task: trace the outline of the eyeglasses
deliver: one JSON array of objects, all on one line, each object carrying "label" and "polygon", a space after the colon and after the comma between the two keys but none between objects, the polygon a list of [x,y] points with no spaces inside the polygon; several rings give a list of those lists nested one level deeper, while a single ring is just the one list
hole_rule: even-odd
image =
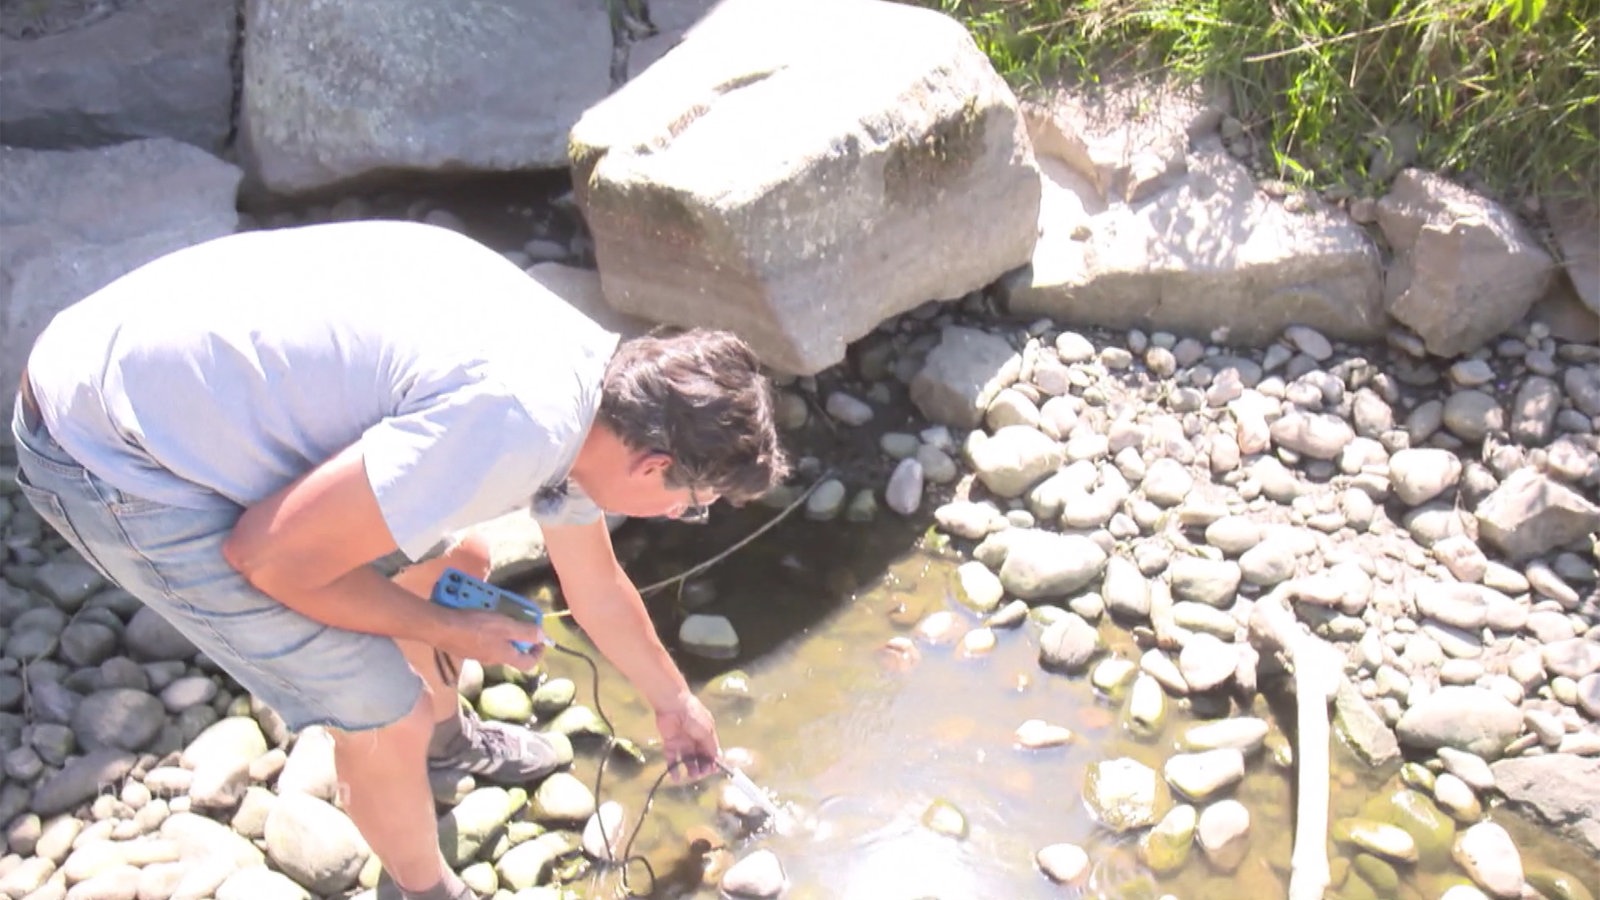
[{"label": "eyeglasses", "polygon": [[677,521],[692,524],[705,524],[709,519],[709,506],[701,502],[694,487],[690,486],[688,490],[690,499],[689,505],[677,517]]}]

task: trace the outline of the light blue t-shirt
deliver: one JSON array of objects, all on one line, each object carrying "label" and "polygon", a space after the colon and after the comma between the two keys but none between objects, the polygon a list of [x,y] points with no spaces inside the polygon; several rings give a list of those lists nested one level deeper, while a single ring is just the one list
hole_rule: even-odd
[{"label": "light blue t-shirt", "polygon": [[248,505],[269,495],[353,443],[359,442],[373,491],[397,546],[413,560],[457,530],[530,504],[543,522],[593,522],[601,512],[565,477],[595,417],[603,371],[619,340],[493,251],[450,230],[406,222],[353,222],[232,235],[179,251],[141,267],[57,315],[39,339],[27,365],[46,425],[58,443],[93,473],[128,494],[184,508]]}]

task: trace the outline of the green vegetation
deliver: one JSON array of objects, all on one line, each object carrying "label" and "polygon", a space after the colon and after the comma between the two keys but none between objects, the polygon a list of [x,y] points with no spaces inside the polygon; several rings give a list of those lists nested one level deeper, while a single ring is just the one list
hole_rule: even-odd
[{"label": "green vegetation", "polygon": [[1410,162],[1447,172],[1466,173],[1505,196],[1562,189],[1576,178],[1591,194],[1600,189],[1600,0],[1017,0],[907,0],[951,14],[964,22],[1000,72],[1021,90],[1056,84],[1099,84],[1115,78],[1157,76],[1216,86],[1232,95],[1234,112],[1268,153],[1280,176],[1306,185],[1372,192],[1393,174],[1393,161]]}]

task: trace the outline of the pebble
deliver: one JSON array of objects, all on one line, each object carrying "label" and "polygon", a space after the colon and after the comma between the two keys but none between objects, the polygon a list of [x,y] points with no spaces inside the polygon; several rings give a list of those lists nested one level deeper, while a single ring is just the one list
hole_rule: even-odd
[{"label": "pebble", "polygon": [[1220,870],[1228,872],[1238,868],[1248,850],[1251,817],[1247,808],[1237,800],[1227,799],[1206,806],[1201,812],[1196,826],[1196,840],[1209,861]]},{"label": "pebble", "polygon": [[1087,879],[1091,864],[1087,852],[1077,845],[1068,843],[1057,843],[1042,848],[1036,855],[1036,862],[1040,869],[1054,882],[1067,885],[1079,885]]},{"label": "pebble", "polygon": [[1181,753],[1168,758],[1163,771],[1168,782],[1191,801],[1204,803],[1219,791],[1240,781],[1244,775],[1244,757],[1238,749],[1221,748],[1191,753]]},{"label": "pebble", "polygon": [[1520,855],[1510,837],[1503,827],[1491,822],[1481,822],[1468,828],[1457,836],[1453,854],[1456,861],[1478,885],[1492,896],[1502,898],[1516,898],[1521,897],[1524,873]]}]

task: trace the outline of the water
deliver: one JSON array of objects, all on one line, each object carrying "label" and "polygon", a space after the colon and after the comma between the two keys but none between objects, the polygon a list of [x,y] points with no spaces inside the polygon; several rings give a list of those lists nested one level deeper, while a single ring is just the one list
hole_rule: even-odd
[{"label": "water", "polygon": [[[1250,855],[1231,875],[1211,870],[1197,847],[1178,874],[1157,880],[1140,866],[1133,837],[1117,837],[1096,825],[1080,795],[1086,766],[1099,759],[1129,756],[1159,770],[1179,730],[1197,719],[1174,702],[1163,733],[1141,741],[1121,727],[1119,704],[1097,694],[1086,678],[1049,674],[1037,666],[1037,631],[1032,625],[1001,633],[992,654],[964,659],[955,646],[920,643],[921,661],[906,669],[880,649],[930,611],[955,609],[969,628],[979,619],[956,604],[949,590],[958,558],[912,548],[916,534],[905,527],[824,526],[799,522],[779,528],[706,574],[719,590],[711,611],[729,616],[745,643],[740,659],[724,663],[680,659],[697,685],[734,668],[749,674],[749,697],[706,696],[727,749],[750,756],[746,771],[794,820],[777,829],[718,811],[718,795],[733,788],[718,774],[695,785],[663,788],[634,844],[661,877],[651,898],[716,898],[715,877],[734,859],[759,846],[781,858],[791,887],[784,897],[853,900],[1100,897],[1133,900],[1170,893],[1182,898],[1282,897],[1286,891],[1292,838],[1292,769],[1275,761],[1270,749],[1249,760],[1247,778],[1229,794],[1248,806],[1252,817]],[[720,526],[707,531],[671,526],[621,534],[624,551],[649,545],[634,574],[644,584],[706,558],[747,532],[769,512],[719,513]],[[1370,799],[1398,785],[1391,773],[1369,773],[1347,753],[1335,751],[1334,816],[1353,815]],[[653,720],[623,679],[602,661],[602,702],[622,735],[642,741],[654,739]],[[1091,881],[1076,889],[1053,884],[1034,866],[1037,850],[1056,841],[1080,844],[1095,862]],[[1556,864],[1584,878],[1600,872],[1526,824],[1497,815],[1517,839],[1526,862]],[[609,766],[604,797],[626,805],[629,835],[659,764]],[[1069,727],[1077,738],[1067,746],[1031,751],[1013,746],[1016,727],[1032,717]],[[1422,871],[1403,871],[1399,897],[1433,898],[1462,878],[1456,870]],[[922,823],[935,801],[949,802],[966,817],[965,839],[938,834]],[[681,613],[669,591],[649,601],[666,634]],[[587,896],[615,896],[620,886],[616,873],[596,873],[587,882]],[[1108,623],[1101,632],[1113,650],[1135,660],[1139,653],[1125,633]],[[552,670],[579,681],[581,702],[589,699],[586,672],[557,658]],[[566,622],[554,622],[556,640],[583,643]],[[591,753],[576,766],[579,777],[593,782]],[[709,843],[728,848],[705,856],[697,851]],[[1274,718],[1260,699],[1251,713]],[[1349,867],[1335,846],[1335,872]],[[1268,748],[1286,740],[1274,727]]]}]

